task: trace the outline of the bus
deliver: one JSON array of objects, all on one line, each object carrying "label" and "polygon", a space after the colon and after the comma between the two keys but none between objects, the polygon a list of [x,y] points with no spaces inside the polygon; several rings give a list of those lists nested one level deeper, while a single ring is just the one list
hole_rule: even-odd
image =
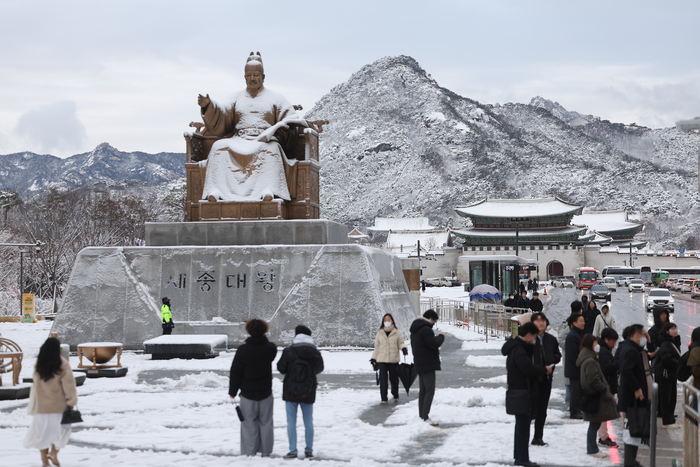
[{"label": "bus", "polygon": [[670,277],[668,271],[662,270],[656,270],[651,272],[652,282],[653,285],[658,287],[661,282],[666,280]]},{"label": "bus", "polygon": [[670,278],[685,278],[687,277],[700,278],[700,267],[696,266],[694,267],[663,267],[663,270],[667,272]]},{"label": "bus", "polygon": [[[610,276],[615,278],[618,282],[624,278],[642,279],[641,271],[639,267],[613,266],[606,266],[602,271],[603,278]],[[649,272],[650,279],[651,281],[651,275]]]},{"label": "bus", "polygon": [[641,266],[640,269],[640,273],[641,279],[645,282],[643,283],[647,286],[651,285],[652,281],[652,270],[650,266]]},{"label": "bus", "polygon": [[582,267],[576,269],[576,288],[579,289],[590,288],[596,283],[598,274],[594,268],[590,267]]}]

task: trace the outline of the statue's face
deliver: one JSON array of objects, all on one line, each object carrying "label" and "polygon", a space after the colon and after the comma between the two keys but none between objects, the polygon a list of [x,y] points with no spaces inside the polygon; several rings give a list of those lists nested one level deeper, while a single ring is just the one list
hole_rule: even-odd
[{"label": "statue's face", "polygon": [[245,75],[246,85],[249,90],[258,91],[262,87],[264,80],[265,76],[262,67],[258,65],[247,65],[245,68]]}]

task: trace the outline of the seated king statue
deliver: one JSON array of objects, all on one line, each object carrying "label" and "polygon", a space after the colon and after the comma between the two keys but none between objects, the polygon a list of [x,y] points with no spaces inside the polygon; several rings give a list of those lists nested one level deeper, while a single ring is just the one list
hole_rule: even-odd
[{"label": "seated king statue", "polygon": [[288,125],[308,126],[307,122],[298,116],[294,108],[283,96],[264,87],[265,74],[260,54],[251,53],[245,66],[246,89],[235,94],[230,102],[224,105],[213,102],[208,95],[197,97],[208,135],[220,137],[213,145],[207,159],[199,162],[201,170],[205,170],[205,179],[201,199],[212,201],[258,201],[276,198],[290,201],[290,189],[294,189],[296,159],[288,160],[274,133],[288,129]]}]

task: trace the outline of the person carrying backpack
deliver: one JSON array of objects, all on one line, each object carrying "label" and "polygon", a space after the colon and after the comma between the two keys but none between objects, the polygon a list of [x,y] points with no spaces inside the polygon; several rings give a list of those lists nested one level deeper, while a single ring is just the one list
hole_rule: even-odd
[{"label": "person carrying backpack", "polygon": [[284,375],[283,388],[283,400],[285,401],[287,417],[287,430],[290,448],[284,459],[297,459],[297,441],[296,424],[298,408],[301,408],[305,431],[305,459],[313,459],[313,438],[314,434],[313,421],[313,404],[315,400],[317,384],[317,375],[323,371],[324,367],[323,358],[313,342],[310,329],[302,324],[295,327],[295,335],[292,346],[285,348],[277,365],[279,372]]}]

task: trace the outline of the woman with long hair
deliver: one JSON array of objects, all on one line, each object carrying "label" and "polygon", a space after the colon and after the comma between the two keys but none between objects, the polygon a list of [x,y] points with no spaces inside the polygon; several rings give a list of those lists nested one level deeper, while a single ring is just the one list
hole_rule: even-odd
[{"label": "woman with long hair", "polygon": [[581,342],[580,351],[576,364],[580,369],[581,396],[586,396],[586,400],[597,399],[598,403],[582,405],[583,419],[590,422],[587,434],[587,454],[593,457],[600,458],[607,457],[607,453],[600,452],[596,442],[596,434],[602,423],[619,418],[616,403],[604,374],[598,362],[598,354],[600,350],[600,345],[593,334],[585,334]]},{"label": "woman with long hair", "polygon": [[68,361],[60,355],[60,343],[58,339],[52,337],[47,339],[40,349],[33,375],[33,405],[29,411],[33,414],[33,419],[24,440],[24,448],[30,448],[39,449],[43,467],[50,466],[49,462],[56,466],[60,466],[57,455],[60,449],[67,445],[71,432],[71,424],[61,424],[63,414],[67,408],[73,408],[77,403],[77,394],[74,376]]},{"label": "woman with long hair", "polygon": [[391,391],[395,404],[399,399],[398,372],[398,366],[400,359],[400,352],[407,356],[407,349],[401,332],[397,329],[392,315],[388,313],[383,316],[380,328],[375,337],[375,348],[370,361],[374,365],[378,366],[380,374],[380,388],[381,404],[388,404],[388,379],[391,384]]}]

